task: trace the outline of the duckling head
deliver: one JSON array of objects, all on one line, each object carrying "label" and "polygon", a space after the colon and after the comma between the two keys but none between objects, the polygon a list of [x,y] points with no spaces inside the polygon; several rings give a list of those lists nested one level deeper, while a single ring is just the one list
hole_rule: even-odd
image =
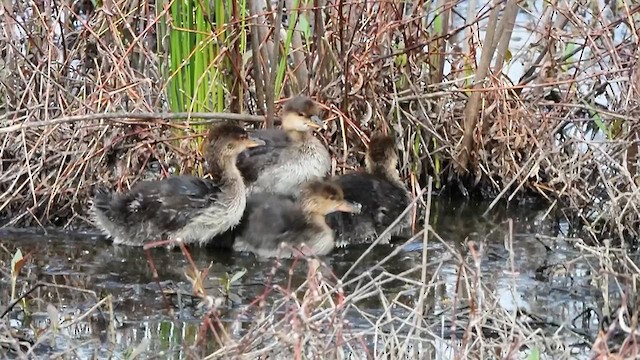
[{"label": "duckling head", "polygon": [[353,203],[345,200],[342,188],[336,182],[325,180],[319,181],[312,181],[305,184],[301,189],[301,198],[306,211],[313,214],[325,215],[334,212],[348,212],[357,214],[361,212],[361,205],[357,203]]},{"label": "duckling head", "polygon": [[208,135],[208,143],[206,147],[205,155],[208,163],[215,159],[232,159],[235,163],[235,158],[245,149],[263,145],[266,143],[263,140],[253,137],[241,127],[237,125],[228,123],[223,123],[210,128]]},{"label": "duckling head", "polygon": [[322,128],[325,126],[323,121],[318,115],[320,111],[316,103],[308,97],[304,96],[296,96],[288,101],[284,107],[281,119],[283,129],[288,130],[302,132],[307,132],[314,128]]},{"label": "duckling head", "polygon": [[371,137],[365,159],[365,165],[368,172],[372,173],[377,170],[381,170],[388,174],[395,174],[397,177],[397,171],[398,157],[395,150],[395,143],[393,137],[378,133]]}]

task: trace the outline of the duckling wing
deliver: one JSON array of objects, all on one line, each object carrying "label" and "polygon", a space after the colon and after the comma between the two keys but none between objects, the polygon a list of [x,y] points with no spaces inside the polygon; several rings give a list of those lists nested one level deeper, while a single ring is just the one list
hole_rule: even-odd
[{"label": "duckling wing", "polygon": [[255,182],[264,170],[281,162],[284,154],[279,151],[273,151],[276,149],[271,149],[270,151],[259,154],[254,154],[238,161],[237,166],[243,178],[247,183],[251,183]]},{"label": "duckling wing", "polygon": [[375,226],[372,214],[377,205],[375,186],[371,182],[367,173],[353,173],[332,178],[343,188],[345,200],[358,203],[362,205],[361,214],[355,214],[339,212],[330,213],[325,217],[328,225],[334,230],[338,246],[342,246],[352,243],[366,242],[375,232]]},{"label": "duckling wing", "polygon": [[279,129],[264,129],[251,132],[251,136],[264,141],[265,145],[250,148],[245,150],[238,156],[238,160],[242,160],[259,155],[266,154],[274,149],[286,147],[291,144],[291,140],[287,133]]},{"label": "duckling wing", "polygon": [[281,162],[282,152],[277,150],[285,148],[291,144],[291,140],[288,135],[284,131],[277,129],[267,129],[253,132],[252,135],[264,141],[265,145],[247,149],[239,155],[236,164],[246,182],[255,182],[259,175],[265,168]]},{"label": "duckling wing", "polygon": [[192,217],[196,215],[202,210],[217,202],[222,191],[220,185],[212,181],[191,176],[183,175],[168,178],[161,181],[147,182],[141,182],[134,186],[122,205],[126,206],[132,216],[136,214],[144,220],[150,221],[157,225],[159,229],[173,230],[185,226]]},{"label": "duckling wing", "polygon": [[343,189],[345,199],[362,205],[361,214],[333,213],[327,215],[327,223],[335,231],[339,241],[351,243],[369,242],[396,220],[398,216],[402,213],[408,204],[409,200],[404,189],[382,177],[366,173],[353,173],[334,178]]},{"label": "duckling wing", "polygon": [[282,241],[288,241],[300,229],[305,227],[306,220],[300,207],[291,196],[273,194],[261,193],[250,196],[247,203],[247,210],[248,214],[241,237],[245,243],[253,249],[272,250],[276,250]]},{"label": "duckling wing", "polygon": [[[267,144],[263,146],[269,146],[280,147],[285,146],[291,142],[289,135],[281,129],[263,129],[250,132],[251,136],[256,137],[262,140]],[[258,148],[251,148],[248,150],[254,150]]]},{"label": "duckling wing", "polygon": [[407,190],[391,182],[380,179],[379,182],[378,193],[377,210],[375,218],[376,229],[380,232],[384,230],[394,222],[404,211],[410,202]]}]

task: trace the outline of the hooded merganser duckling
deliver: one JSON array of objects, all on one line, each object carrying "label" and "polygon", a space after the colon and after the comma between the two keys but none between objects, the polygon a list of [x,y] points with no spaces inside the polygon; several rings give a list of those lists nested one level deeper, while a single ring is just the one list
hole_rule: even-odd
[{"label": "hooded merganser duckling", "polygon": [[[398,157],[395,151],[395,145],[392,137],[379,134],[372,136],[365,158],[365,164],[366,172],[358,172],[334,177],[333,180],[342,187],[346,200],[362,204],[362,211],[358,214],[342,214],[336,213],[327,215],[327,223],[336,231],[336,242],[338,247],[344,246],[348,244],[367,243],[375,241],[382,232],[395,221],[411,202],[409,192],[399,176],[397,169]],[[380,243],[388,243],[391,237],[400,233],[410,225],[410,216],[406,216],[389,235],[382,239]]]},{"label": "hooded merganser duckling", "polygon": [[319,109],[315,102],[306,96],[297,96],[288,101],[285,106],[281,117],[282,129],[263,129],[250,133],[256,137],[264,141],[267,145],[244,151],[238,158],[238,167],[244,178],[250,193],[266,192],[297,196],[300,185],[308,181],[324,178],[329,173],[331,166],[331,158],[328,151],[322,142],[313,135],[313,128],[322,128],[324,124],[318,115]]},{"label": "hooded merganser duckling", "polygon": [[257,193],[248,197],[246,211],[240,224],[232,231],[234,239],[233,249],[237,251],[249,251],[261,257],[274,257],[279,256],[285,258],[292,257],[294,252],[291,247],[296,248],[305,255],[326,255],[335,248],[333,230],[326,224],[325,215],[337,211],[358,213],[361,206],[345,200],[341,188],[333,182],[316,180],[305,183],[300,188],[300,196],[298,200],[286,195],[269,193]]},{"label": "hooded merganser duckling", "polygon": [[143,181],[138,183],[127,193],[113,193],[100,190],[93,199],[92,211],[96,226],[117,244],[139,246],[145,243],[159,240],[180,239],[186,243],[194,243],[205,244],[214,236],[229,229],[238,224],[246,207],[246,189],[241,175],[236,166],[237,155],[248,148],[265,144],[261,140],[250,137],[244,129],[236,125],[222,124],[211,128],[208,134],[208,142],[204,151],[211,180],[188,175],[175,176],[159,181]]}]

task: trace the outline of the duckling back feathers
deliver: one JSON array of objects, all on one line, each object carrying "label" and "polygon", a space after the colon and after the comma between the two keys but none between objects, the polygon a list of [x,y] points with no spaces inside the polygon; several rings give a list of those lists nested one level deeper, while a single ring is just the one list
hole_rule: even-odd
[{"label": "duckling back feathers", "polygon": [[303,239],[308,238],[307,234],[316,233],[321,235],[313,239],[320,245],[314,252],[325,254],[331,251],[334,246],[332,233],[326,231],[307,219],[301,206],[293,197],[281,194],[267,193],[256,193],[249,197],[247,205],[246,216],[235,230],[236,236],[233,248],[237,251],[249,251],[261,257],[292,257],[291,250],[281,246],[282,242],[295,246]]}]

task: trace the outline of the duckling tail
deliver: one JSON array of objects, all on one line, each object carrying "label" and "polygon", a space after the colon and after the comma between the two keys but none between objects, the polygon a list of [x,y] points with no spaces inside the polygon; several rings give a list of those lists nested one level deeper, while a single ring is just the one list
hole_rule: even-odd
[{"label": "duckling tail", "polygon": [[112,196],[111,192],[107,189],[103,187],[96,187],[93,191],[93,197],[92,202],[94,208],[104,209],[111,200]]},{"label": "duckling tail", "polygon": [[92,210],[95,222],[97,226],[103,228],[107,227],[107,223],[113,223],[117,224],[128,221],[126,220],[130,212],[128,211],[126,202],[121,195],[103,188],[96,188],[94,191],[94,195],[92,203]]},{"label": "duckling tail", "polygon": [[91,207],[92,219],[95,226],[104,234],[109,238],[113,239],[115,243],[122,243],[133,244],[137,233],[131,229],[135,229],[140,223],[140,218],[135,216],[135,209],[140,206],[138,199],[104,189],[95,189]]},{"label": "duckling tail", "polygon": [[91,206],[94,216],[98,217],[101,215],[106,216],[110,211],[111,204],[114,196],[108,189],[103,188],[96,188],[94,191],[94,195],[92,201],[92,206]]}]

